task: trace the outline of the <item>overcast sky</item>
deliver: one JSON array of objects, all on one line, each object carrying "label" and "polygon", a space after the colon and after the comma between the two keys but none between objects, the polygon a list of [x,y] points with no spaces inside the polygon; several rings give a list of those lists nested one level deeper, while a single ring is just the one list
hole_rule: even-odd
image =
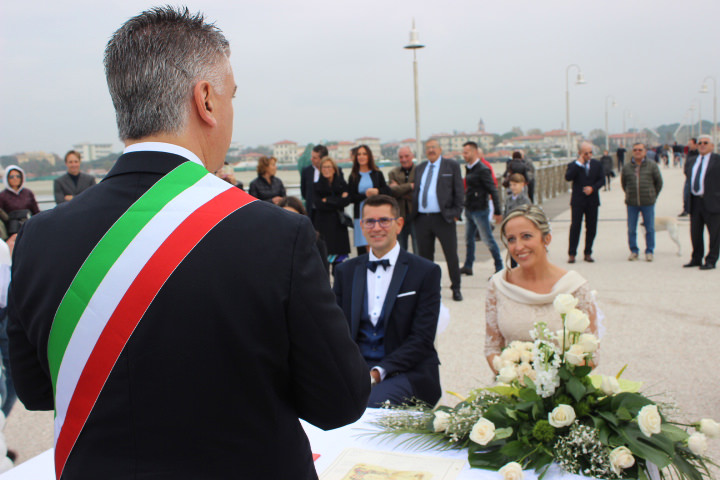
[{"label": "overcast sky", "polygon": [[[418,50],[422,138],[439,132],[474,131],[481,117],[489,132],[504,133],[513,127],[551,129],[564,126],[566,66],[575,63],[581,66],[587,85],[573,86],[576,70],[571,70],[571,128],[587,133],[594,128],[604,128],[605,98],[614,95],[619,107],[610,109],[610,132],[620,132],[625,114],[628,126],[642,127],[682,121],[690,105],[700,100],[704,119],[712,120],[712,96],[697,93],[706,75],[720,78],[719,2],[715,0],[605,0],[597,1],[565,0],[465,1],[371,0],[350,2],[342,0],[212,0],[186,2],[192,10],[202,10],[229,38],[238,93],[235,103],[234,141],[247,145],[270,144],[287,138],[301,143],[375,136],[385,141],[414,137],[412,53],[406,49],[413,16],[425,49]],[[76,142],[113,143],[120,149],[112,106],[104,78],[102,55],[108,38],[126,19],[157,3],[134,0],[119,2],[34,0],[4,1],[0,13],[0,154],[39,150],[62,154]]]}]

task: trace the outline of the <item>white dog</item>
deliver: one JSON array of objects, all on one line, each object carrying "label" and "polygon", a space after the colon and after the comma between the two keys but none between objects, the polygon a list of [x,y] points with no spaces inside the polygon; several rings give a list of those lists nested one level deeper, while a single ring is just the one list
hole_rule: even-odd
[{"label": "white dog", "polygon": [[[669,235],[672,240],[678,247],[677,254],[679,257],[682,254],[681,249],[681,245],[679,240],[678,231],[678,222],[676,218],[670,217],[655,217],[655,232],[668,231]],[[643,221],[642,226],[645,227],[644,223]]]}]

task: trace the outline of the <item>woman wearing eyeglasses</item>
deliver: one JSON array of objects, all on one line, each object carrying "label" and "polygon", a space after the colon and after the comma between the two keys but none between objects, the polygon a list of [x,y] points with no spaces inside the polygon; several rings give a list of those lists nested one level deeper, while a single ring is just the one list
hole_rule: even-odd
[{"label": "woman wearing eyeglasses", "polygon": [[345,206],[349,205],[350,199],[347,188],[347,184],[338,173],[338,168],[333,159],[326,157],[321,160],[320,167],[320,178],[314,184],[313,200],[315,209],[314,218],[315,229],[324,237],[327,246],[328,260],[330,264],[335,265],[347,259],[350,252],[350,246],[347,227],[343,222]]},{"label": "woman wearing eyeglasses", "polygon": [[0,207],[6,215],[2,215],[6,228],[6,232],[0,232],[0,236],[4,239],[17,233],[24,221],[31,216],[39,213],[39,208],[33,192],[23,186],[25,178],[25,173],[19,166],[11,165],[5,168],[4,180],[5,188],[0,194]]}]

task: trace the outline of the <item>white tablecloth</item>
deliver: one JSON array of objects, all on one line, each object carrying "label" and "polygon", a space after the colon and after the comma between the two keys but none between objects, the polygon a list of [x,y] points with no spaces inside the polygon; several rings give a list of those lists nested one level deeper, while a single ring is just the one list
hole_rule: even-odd
[{"label": "white tablecloth", "polygon": [[[466,461],[467,451],[448,451],[442,452],[420,451],[396,446],[400,440],[393,438],[386,441],[366,436],[358,436],[366,432],[370,427],[368,423],[373,417],[378,414],[378,410],[368,409],[361,419],[356,423],[337,429],[329,431],[323,431],[303,421],[301,422],[307,434],[311,444],[312,452],[321,456],[315,462],[318,474],[322,474],[346,448],[358,448],[370,450],[390,451],[435,457],[464,459]],[[54,480],[53,453],[51,449],[24,463],[0,476],[2,480]],[[501,480],[501,476],[497,472],[470,468],[468,463],[458,478],[464,480]],[[565,474],[554,465],[545,477],[546,480],[580,480],[586,478],[576,475]],[[537,480],[537,474],[533,471],[526,471],[524,480]]]}]

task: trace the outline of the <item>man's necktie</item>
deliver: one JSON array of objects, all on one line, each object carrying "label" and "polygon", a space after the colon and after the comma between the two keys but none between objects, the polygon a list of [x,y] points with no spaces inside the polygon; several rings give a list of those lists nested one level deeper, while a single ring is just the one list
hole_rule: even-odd
[{"label": "man's necktie", "polygon": [[693,183],[692,190],[694,194],[699,194],[701,187],[701,178],[703,163],[703,156],[699,156],[697,160],[698,164],[697,172],[694,179]]},{"label": "man's necktie", "polygon": [[427,205],[428,193],[430,185],[432,181],[434,168],[434,164],[431,163],[429,166],[429,171],[426,177],[424,188],[422,194],[422,207],[426,209]]},{"label": "man's necktie", "polygon": [[368,261],[366,265],[368,269],[374,272],[377,270],[378,266],[382,266],[384,270],[388,270],[386,269],[390,267],[390,263],[389,259],[381,259],[383,260]]}]

